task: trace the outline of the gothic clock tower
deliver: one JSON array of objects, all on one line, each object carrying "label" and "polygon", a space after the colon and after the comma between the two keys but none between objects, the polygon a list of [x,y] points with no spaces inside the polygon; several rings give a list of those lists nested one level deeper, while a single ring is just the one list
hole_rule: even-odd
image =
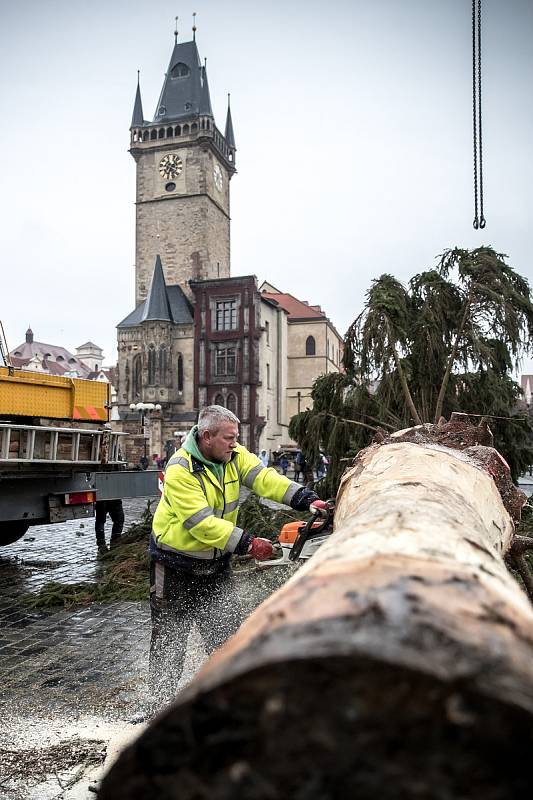
[{"label": "gothic clock tower", "polygon": [[216,127],[211,105],[206,69],[201,63],[195,40],[181,43],[176,40],[153,121],[144,120],[139,84],[137,90],[131,127],[131,153],[136,162],[136,229],[135,282],[136,306],[147,298],[157,255],[161,256],[166,284],[179,286],[190,299],[189,281],[230,277],[230,209],[229,182],[235,171],[235,144],[229,104],[224,135]]}]

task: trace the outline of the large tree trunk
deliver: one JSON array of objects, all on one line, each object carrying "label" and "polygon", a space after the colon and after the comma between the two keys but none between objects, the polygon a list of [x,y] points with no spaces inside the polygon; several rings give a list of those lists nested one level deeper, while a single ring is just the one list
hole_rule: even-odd
[{"label": "large tree trunk", "polygon": [[334,533],[321,550],[247,620],[236,635],[212,657],[176,702],[124,753],[103,784],[99,800],[272,798],[304,800],[430,798],[434,800],[531,798],[531,755],[533,743],[533,614],[528,600],[503,563],[524,498],[512,485],[506,465],[490,446],[488,429],[453,422],[440,427],[427,425],[394,435],[362,452],[343,480],[338,498]]}]

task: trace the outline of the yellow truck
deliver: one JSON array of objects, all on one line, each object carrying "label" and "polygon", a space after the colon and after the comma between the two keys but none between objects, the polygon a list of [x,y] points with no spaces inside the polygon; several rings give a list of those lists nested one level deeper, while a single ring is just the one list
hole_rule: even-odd
[{"label": "yellow truck", "polygon": [[125,434],[113,432],[109,423],[110,398],[108,383],[52,375],[17,369],[9,365],[5,351],[0,347],[0,410],[0,546],[10,544],[25,534],[30,525],[54,523],[94,515],[94,501],[128,497],[157,495],[159,474],[155,471],[128,471],[122,458],[120,441]]}]

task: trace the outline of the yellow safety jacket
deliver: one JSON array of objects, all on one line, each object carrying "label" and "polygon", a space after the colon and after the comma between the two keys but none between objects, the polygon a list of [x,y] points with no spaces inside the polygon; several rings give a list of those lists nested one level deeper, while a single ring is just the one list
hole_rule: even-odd
[{"label": "yellow safety jacket", "polygon": [[270,468],[265,468],[257,457],[241,445],[237,445],[229,462],[224,465],[223,481],[219,482],[212,472],[183,448],[179,449],[169,461],[166,468],[163,492],[153,519],[153,533],[157,548],[172,554],[200,559],[215,559],[234,551],[238,545],[244,530],[235,526],[238,514],[240,486],[244,485],[258,495],[288,505],[301,486]]}]

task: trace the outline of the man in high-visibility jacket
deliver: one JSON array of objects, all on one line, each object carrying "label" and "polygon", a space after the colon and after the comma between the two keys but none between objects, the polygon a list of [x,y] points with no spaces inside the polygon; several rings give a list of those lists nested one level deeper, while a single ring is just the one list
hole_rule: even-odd
[{"label": "man in high-visibility jacket", "polygon": [[271,542],[236,526],[241,485],[266,498],[289,505],[298,510],[319,509],[325,505],[314,492],[282,476],[274,469],[264,467],[259,458],[237,443],[239,419],[222,405],[205,407],[199,414],[198,425],[191,430],[182,446],[170,459],[166,468],[163,493],[153,519],[153,533],[151,539],[150,598],[152,622],[152,636],[150,654],[151,690],[168,698],[174,694],[183,669],[188,635],[193,622],[197,624],[208,652],[221,645],[238,627],[241,621],[241,606],[234,586],[230,563],[232,554],[249,554],[260,561],[272,555]]}]

